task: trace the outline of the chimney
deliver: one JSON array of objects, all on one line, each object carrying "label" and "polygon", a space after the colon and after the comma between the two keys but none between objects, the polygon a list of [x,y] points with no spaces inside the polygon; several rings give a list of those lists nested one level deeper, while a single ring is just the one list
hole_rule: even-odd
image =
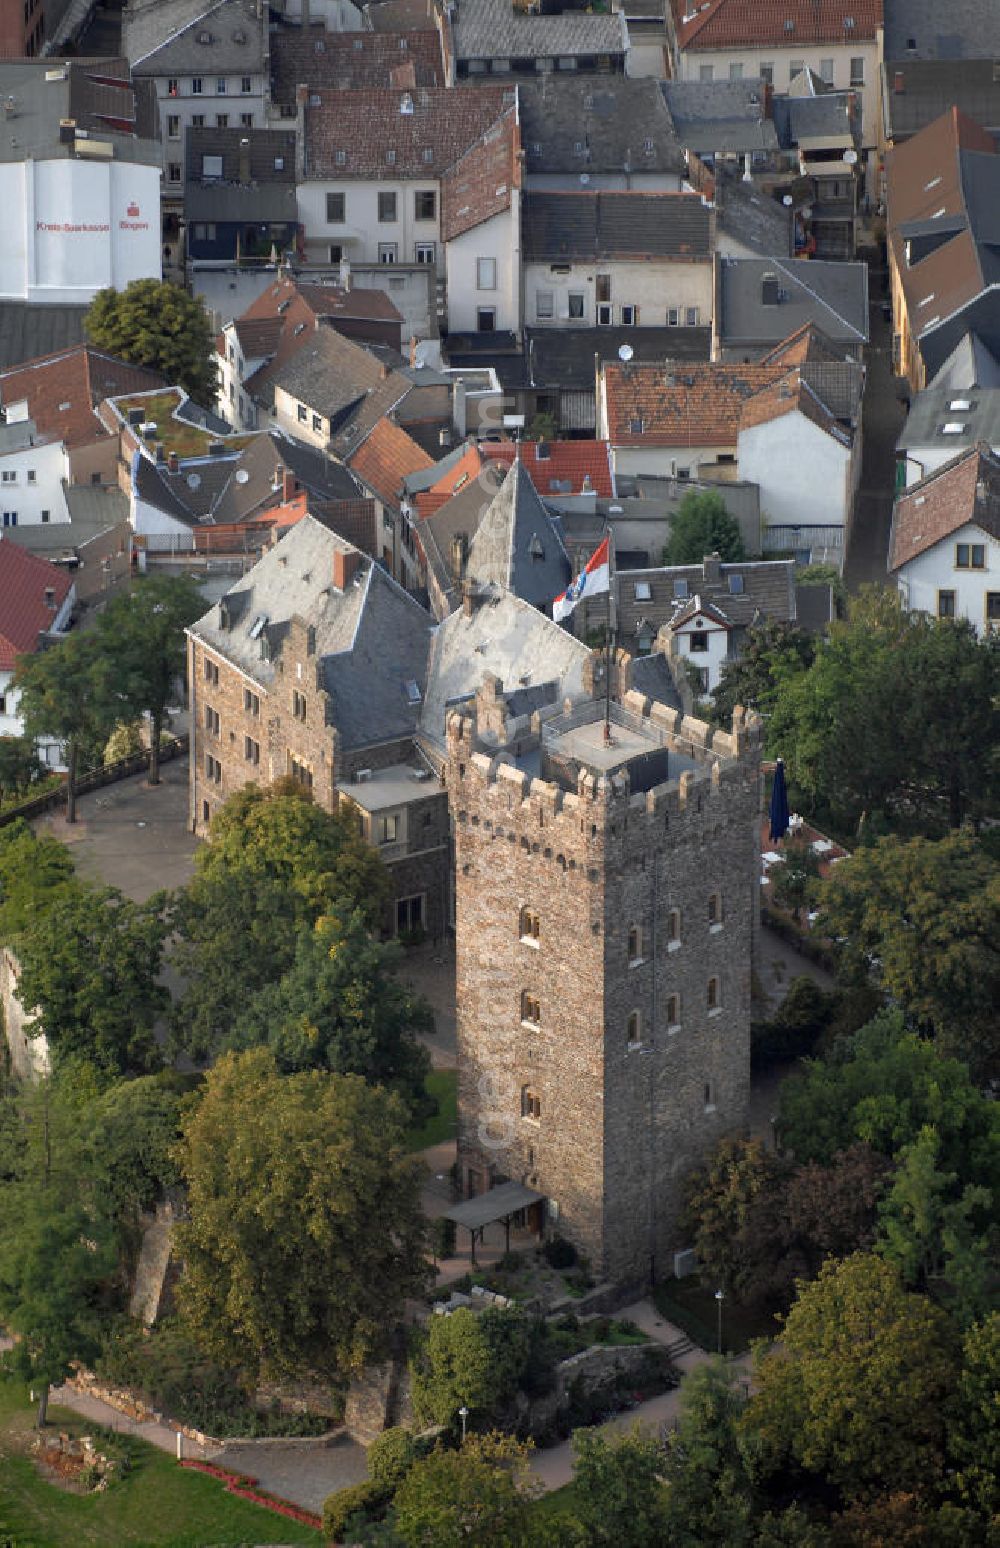
[{"label": "chimney", "polygon": [[226,449],[224,443],[219,440],[210,440],[206,449],[209,456],[219,456],[224,454]]},{"label": "chimney", "polygon": [[174,474],[179,471],[179,459],[178,454],[175,450],[171,450],[167,457],[167,465],[170,473]]},{"label": "chimney", "polygon": [[238,179],[243,186],[251,182],[250,166],[250,141],[248,136],[242,136],[239,145]]},{"label": "chimney", "polygon": [[779,287],[777,275],[770,270],[763,274],[761,282],[761,304],[765,306],[777,306],[779,301]]},{"label": "chimney", "polygon": [[295,94],[296,112],[296,175],[299,182],[305,179],[308,162],[306,143],[305,116],[310,97],[309,84],[301,83],[296,86]]},{"label": "chimney", "polygon": [[703,560],[703,573],[705,581],[717,583],[721,580],[721,556],[717,551],[709,555],[705,556]]},{"label": "chimney", "polygon": [[346,291],[350,291],[352,283],[351,278],[351,268],[350,259],[345,255],[340,258],[340,286]]},{"label": "chimney", "polygon": [[59,125],[59,139],[61,144],[72,144],[75,142],[77,122],[72,118],[61,118]]},{"label": "chimney", "polygon": [[358,550],[352,548],[347,550],[339,549],[335,550],[333,556],[333,585],[343,593],[356,574],[362,557]]},{"label": "chimney", "polygon": [[157,464],[163,464],[166,460],[166,453],[164,443],[158,440],[155,444],[155,456]]},{"label": "chimney", "polygon": [[281,473],[281,485],[282,503],[287,504],[293,499],[297,489],[297,482],[294,474],[288,467],[283,467]]},{"label": "chimney", "polygon": [[382,362],[380,369],[381,380],[387,380],[390,374],[390,369],[389,364]]},{"label": "chimney", "polygon": [[417,360],[417,340],[415,336],[411,336],[409,343],[409,364],[411,368],[415,367]]},{"label": "chimney", "polygon": [[895,94],[904,94],[905,88],[905,79],[903,70],[895,70],[893,80],[893,90]]}]

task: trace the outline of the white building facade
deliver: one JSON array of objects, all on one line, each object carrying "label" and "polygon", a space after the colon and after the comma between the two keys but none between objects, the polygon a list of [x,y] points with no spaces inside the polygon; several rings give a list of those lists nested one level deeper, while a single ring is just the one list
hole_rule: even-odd
[{"label": "white building facade", "polygon": [[0,428],[0,504],[3,528],[66,523],[70,520],[63,483],[69,481],[69,459],[62,442],[37,438],[32,420],[10,420]]}]

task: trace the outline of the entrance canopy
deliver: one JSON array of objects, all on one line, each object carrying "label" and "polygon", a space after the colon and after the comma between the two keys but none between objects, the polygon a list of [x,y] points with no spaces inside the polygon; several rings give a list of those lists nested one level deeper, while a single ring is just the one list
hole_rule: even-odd
[{"label": "entrance canopy", "polygon": [[470,1251],[472,1263],[476,1263],[475,1252],[477,1235],[481,1242],[487,1225],[500,1221],[504,1223],[508,1251],[510,1244],[510,1218],[520,1211],[543,1202],[545,1196],[519,1183],[507,1182],[454,1206],[444,1216],[470,1232]]}]

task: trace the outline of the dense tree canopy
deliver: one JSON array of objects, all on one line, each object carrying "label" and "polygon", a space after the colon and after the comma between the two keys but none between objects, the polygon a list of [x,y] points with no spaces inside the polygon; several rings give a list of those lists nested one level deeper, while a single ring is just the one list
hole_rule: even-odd
[{"label": "dense tree canopy", "polygon": [[40,778],[43,768],[32,740],[28,737],[4,735],[0,737],[0,805],[6,800],[29,794],[31,785]]},{"label": "dense tree canopy", "polygon": [[814,659],[818,643],[815,636],[800,628],[770,619],[750,625],[740,653],[723,664],[720,682],[713,695],[713,721],[727,730],[731,725],[733,709],[737,704],[760,713],[767,724],[785,680],[795,678],[809,667]]},{"label": "dense tree canopy", "polygon": [[406,1548],[465,1548],[471,1544],[493,1545],[497,1548],[531,1548],[539,1541],[531,1522],[530,1501],[538,1491],[528,1472],[528,1451],[521,1443],[508,1436],[495,1434],[470,1437],[460,1451],[439,1449],[414,1464],[400,1486],[394,1500],[394,1527]]},{"label": "dense tree canopy", "polygon": [[277,1374],[313,1371],[341,1377],[384,1346],[406,1298],[423,1284],[425,1273],[419,1168],[403,1151],[405,1110],[398,1099],[356,1077],[310,1072],[280,1076],[267,1049],[224,1055],[212,1068],[184,1118],[176,1159],[187,1187],[190,1216],[177,1233],[185,1270],[177,1293],[182,1313],[198,1341],[219,1360]]},{"label": "dense tree canopy", "polygon": [[837,866],[819,890],[820,930],[839,943],[844,970],[858,979],[874,969],[883,989],[947,1049],[965,1058],[979,1075],[988,1079],[1000,1071],[1000,1027],[997,1016],[1000,993],[1000,867],[967,829],[937,840],[885,838],[870,848],[862,848]]},{"label": "dense tree canopy", "polygon": [[95,635],[71,633],[54,645],[18,660],[14,676],[14,687],[20,694],[19,710],[23,718],[26,734],[33,739],[52,739],[64,748],[67,765],[67,821],[76,821],[76,780],[81,757],[104,740],[112,727],[106,702],[100,691],[99,655]]},{"label": "dense tree canopy", "polygon": [[137,719],[147,713],[151,720],[149,783],[158,784],[160,737],[167,707],[179,692],[186,659],[184,631],[206,608],[197,584],[186,576],[155,575],[139,578],[131,589],[114,597],[99,616],[96,635],[103,689],[111,701],[111,714],[115,720]]},{"label": "dense tree canopy", "polygon": [[61,893],[73,884],[74,868],[70,852],[66,845],[49,835],[37,835],[24,820],[18,819],[0,830],[0,941],[9,943]]},{"label": "dense tree canopy", "polygon": [[174,283],[152,279],[141,279],[130,282],[122,292],[107,288],[96,293],[83,322],[88,341],[119,358],[162,373],[169,384],[181,386],[202,406],[212,406],[217,388],[214,343],[211,322],[202,302]]},{"label": "dense tree canopy", "polygon": [[706,556],[717,553],[725,563],[745,558],[746,554],[738,523],[728,512],[723,497],[714,491],[704,492],[691,491],[685,494],[671,520],[670,536],[663,550],[663,564],[668,565],[700,564]]}]

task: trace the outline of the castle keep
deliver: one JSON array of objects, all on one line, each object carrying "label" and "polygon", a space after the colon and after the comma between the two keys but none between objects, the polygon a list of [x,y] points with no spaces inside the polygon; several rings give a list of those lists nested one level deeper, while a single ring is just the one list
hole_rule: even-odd
[{"label": "castle keep", "polygon": [[474,1194],[506,1178],[524,1183],[545,1197],[549,1221],[587,1254],[596,1273],[638,1281],[668,1271],[678,1246],[679,1180],[710,1151],[722,1133],[745,1126],[749,1095],[751,959],[758,915],[759,722],[737,710],[731,733],[718,732],[631,691],[606,711],[600,698],[551,704],[522,717],[510,715],[498,680],[487,679],[469,707],[448,718],[448,782],[455,840],[460,1163],[466,1191]]}]

